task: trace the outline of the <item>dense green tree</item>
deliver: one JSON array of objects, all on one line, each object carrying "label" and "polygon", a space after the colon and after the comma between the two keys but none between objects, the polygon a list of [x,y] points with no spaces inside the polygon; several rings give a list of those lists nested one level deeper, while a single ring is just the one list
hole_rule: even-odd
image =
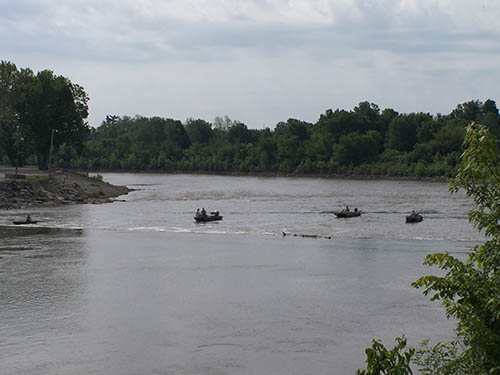
[{"label": "dense green tree", "polygon": [[490,100],[492,99],[487,99],[483,104],[481,107],[481,110],[483,114],[491,113],[498,117],[499,113],[496,103],[494,102],[496,101]]},{"label": "dense green tree", "polygon": [[376,161],[380,152],[381,146],[381,135],[376,131],[372,130],[360,135],[358,132],[353,132],[341,137],[339,142],[334,149],[334,157],[340,165],[350,164],[354,166],[362,164]]},{"label": "dense green tree", "polygon": [[389,108],[383,110],[380,116],[379,129],[377,129],[381,134],[384,139],[385,137],[385,133],[386,133],[390,123],[393,119],[399,115],[400,114],[393,109]]},{"label": "dense green tree", "polygon": [[296,137],[302,141],[306,140],[309,136],[308,130],[311,126],[311,124],[295,119],[289,119],[285,122],[281,122],[277,124],[275,128],[275,132],[278,137]]},{"label": "dense green tree", "polygon": [[17,124],[15,117],[15,111],[14,106],[15,102],[14,97],[14,92],[16,76],[18,72],[16,65],[6,61],[1,61],[0,64],[0,146],[11,160],[12,163],[15,159],[14,134]]},{"label": "dense green tree", "polygon": [[310,172],[327,172],[327,164],[333,154],[333,148],[334,142],[331,138],[331,134],[327,132],[322,129],[318,129],[312,132],[310,138],[305,141],[305,148],[306,158],[311,161],[312,164]]},{"label": "dense green tree", "polygon": [[298,136],[292,135],[277,138],[277,143],[278,151],[277,149],[278,161],[278,168],[280,172],[286,173],[290,173],[294,172],[295,168],[305,159],[305,153],[304,144]]},{"label": "dense green tree", "polygon": [[364,132],[370,130],[378,130],[380,127],[379,123],[380,119],[380,110],[377,104],[366,102],[361,102],[355,107],[353,111],[356,116],[357,120],[357,127],[356,131],[360,132]]},{"label": "dense green tree", "polygon": [[331,109],[326,111],[325,115],[321,115],[318,121],[318,125],[323,128],[333,136],[337,140],[343,135],[353,132],[358,130],[357,115],[351,112],[343,110],[336,110],[334,113]]},{"label": "dense green tree", "polygon": [[55,147],[64,142],[69,143],[81,152],[89,129],[83,120],[88,116],[88,98],[83,88],[76,84],[71,83],[67,78],[60,76],[55,76],[52,71],[44,70],[35,75],[30,68],[18,70],[14,64],[2,60],[0,67],[0,141],[12,164],[17,163],[35,152],[40,168],[47,168],[47,163],[49,156],[52,135]]},{"label": "dense green tree", "polygon": [[430,115],[428,119],[423,119],[417,129],[416,135],[417,137],[417,143],[426,143],[430,141],[434,138],[434,135],[438,129],[442,127],[442,123],[436,119],[433,119]]},{"label": "dense green tree", "polygon": [[210,123],[200,119],[195,120],[193,119],[188,119],[185,126],[187,134],[189,138],[191,143],[196,144],[194,143],[203,144],[207,144],[213,135],[212,127]]},{"label": "dense green tree", "polygon": [[227,131],[227,136],[229,141],[235,143],[233,142],[245,144],[255,141],[252,133],[244,123],[237,122],[231,125]]},{"label": "dense green tree", "polygon": [[63,168],[69,168],[73,167],[72,163],[78,159],[78,154],[74,147],[67,143],[63,143],[58,147],[57,152],[54,153],[55,166]]},{"label": "dense green tree", "polygon": [[258,148],[256,151],[258,156],[257,167],[259,171],[276,171],[277,153],[277,144],[275,139],[271,137],[262,137],[258,144]]},{"label": "dense green tree", "polygon": [[454,152],[461,152],[463,142],[465,134],[465,120],[456,118],[450,120],[435,132],[432,139],[428,143],[433,153],[447,154]]},{"label": "dense green tree", "polygon": [[82,87],[71,83],[67,78],[54,75],[52,71],[44,70],[35,75],[28,69],[24,69],[19,72],[18,83],[19,97],[15,104],[20,126],[29,128],[35,139],[35,151],[40,169],[47,169],[52,135],[54,147],[64,142],[73,144],[76,148],[81,148],[89,132],[88,125],[83,121],[88,115],[88,97]]},{"label": "dense green tree", "polygon": [[468,122],[480,120],[480,116],[482,115],[481,104],[478,100],[471,101],[461,104],[457,105],[457,107],[452,111],[451,116],[466,120]]},{"label": "dense green tree", "polygon": [[191,142],[185,128],[180,121],[169,119],[165,124],[164,129],[165,139],[162,146],[163,150],[173,157],[180,159],[182,155],[183,150],[190,146]]},{"label": "dense green tree", "polygon": [[26,99],[24,94],[23,96],[21,81],[20,79],[26,70],[19,72],[15,64],[5,61],[0,61],[0,148],[3,149],[11,165],[22,165],[24,161],[33,151],[35,141],[32,133],[31,128],[20,122],[17,110],[19,103]]},{"label": "dense green tree", "polygon": [[483,116],[480,122],[487,126],[490,132],[500,139],[500,117],[498,109],[495,102],[489,99],[484,102],[481,108]]},{"label": "dense green tree", "polygon": [[386,147],[390,149],[406,152],[412,151],[417,141],[417,121],[415,113],[410,115],[400,115],[396,117],[390,122],[386,137]]}]

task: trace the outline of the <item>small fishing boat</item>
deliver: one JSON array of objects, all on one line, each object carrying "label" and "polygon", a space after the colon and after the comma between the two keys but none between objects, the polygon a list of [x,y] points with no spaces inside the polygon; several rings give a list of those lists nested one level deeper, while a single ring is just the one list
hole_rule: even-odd
[{"label": "small fishing boat", "polygon": [[340,211],[336,211],[332,212],[336,215],[337,218],[344,218],[357,217],[361,216],[362,212],[356,209],[354,211],[346,210],[345,209]]},{"label": "small fishing boat", "polygon": [[218,210],[213,212],[211,212],[210,215],[204,214],[199,214],[197,213],[194,217],[195,221],[198,222],[204,222],[217,221],[222,220],[223,216],[220,215]]},{"label": "small fishing boat", "polygon": [[223,216],[219,215],[215,216],[211,215],[207,215],[207,216],[194,217],[195,221],[198,222],[205,222],[222,220]]},{"label": "small fishing boat", "polygon": [[25,220],[23,221],[13,221],[13,224],[18,225],[26,225],[35,224],[38,222],[36,221],[31,220],[27,221],[29,220]]},{"label": "small fishing boat", "polygon": [[411,214],[405,217],[406,223],[416,223],[421,222],[423,221],[423,217],[421,214],[414,212],[411,213]]}]

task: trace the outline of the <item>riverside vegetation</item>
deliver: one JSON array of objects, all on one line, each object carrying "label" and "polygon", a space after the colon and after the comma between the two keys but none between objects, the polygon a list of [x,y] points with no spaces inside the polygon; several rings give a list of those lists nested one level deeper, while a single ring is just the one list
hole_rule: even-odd
[{"label": "riverside vegetation", "polygon": [[363,101],[351,111],[339,110],[327,110],[314,124],[295,119],[289,119],[276,125],[274,129],[250,129],[243,123],[219,116],[212,124],[201,119],[189,119],[184,123],[178,120],[159,118],[108,116],[101,126],[91,132],[86,142],[84,152],[80,155],[69,145],[61,144],[55,156],[57,165],[88,170],[150,170],[174,172],[256,173],[307,175],[365,175],[430,177],[441,176],[450,177],[455,175],[460,159],[465,126],[472,121],[486,123],[493,133],[500,133],[500,117],[495,102],[488,100],[483,103],[476,101],[461,104],[450,114],[445,116],[422,113],[400,114],[391,109],[380,110],[376,104]]},{"label": "riverside vegetation", "polygon": [[430,254],[426,257],[425,264],[438,267],[444,272],[444,276],[424,276],[413,283],[413,287],[424,288],[424,295],[431,295],[431,300],[440,301],[445,308],[447,317],[457,320],[456,339],[446,343],[438,342],[431,346],[427,339],[419,349],[406,347],[407,342],[405,337],[396,337],[396,344],[392,349],[388,349],[378,340],[373,341],[372,346],[366,349],[367,359],[367,370],[358,370],[357,375],[371,375],[392,374],[403,375],[412,374],[412,363],[418,367],[420,373],[424,375],[448,375],[455,374],[496,375],[500,374],[500,152],[497,138],[492,136],[486,126],[470,125],[467,129],[462,157],[462,164],[450,188],[453,193],[463,188],[466,194],[473,199],[475,206],[469,213],[469,220],[479,230],[484,232],[486,239],[485,244],[474,246],[470,251],[465,262],[447,253]]},{"label": "riverside vegetation", "polygon": [[251,129],[241,122],[225,117],[218,117],[211,123],[201,119],[188,119],[184,122],[169,118],[137,116],[133,117],[109,115],[97,129],[90,128],[85,121],[88,115],[88,97],[82,87],[47,70],[35,74],[29,69],[18,70],[14,63],[2,61],[0,65],[0,163],[15,165],[38,164],[40,169],[46,169],[51,155],[53,166],[86,170],[117,170],[181,172],[290,174],[301,175],[370,175],[379,176],[454,177],[459,165],[466,125],[473,121],[484,124],[496,136],[500,136],[500,115],[495,102],[489,99],[484,102],[475,100],[460,104],[449,114],[400,113],[390,108],[381,110],[376,104],[365,101],[360,103],[353,110],[327,109],[314,124],[293,118],[280,122],[273,128]]}]

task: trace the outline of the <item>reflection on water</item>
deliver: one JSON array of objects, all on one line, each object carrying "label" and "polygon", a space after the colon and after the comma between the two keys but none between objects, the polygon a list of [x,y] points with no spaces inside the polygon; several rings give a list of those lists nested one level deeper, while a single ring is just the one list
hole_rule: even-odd
[{"label": "reflection on water", "polygon": [[[82,297],[81,293],[85,290],[86,279],[82,275],[82,266],[86,261],[86,256],[81,239],[81,232],[73,231],[66,233],[60,230],[51,230],[36,228],[7,230],[3,227],[0,251],[0,291],[1,298],[0,309],[2,319],[0,325],[0,363],[2,363],[2,373],[8,374],[37,373],[48,373],[43,369],[45,361],[49,360],[50,354],[47,349],[51,342],[64,340],[65,336],[79,324],[78,315],[81,309]],[[13,237],[5,237],[6,233]]]},{"label": "reflection on water", "polygon": [[[0,212],[0,360],[2,372],[8,374],[307,374],[349,374],[364,364],[364,349],[376,337],[390,344],[395,336],[405,334],[413,345],[425,337],[451,338],[453,324],[446,321],[442,309],[409,285],[413,280],[432,271],[421,265],[427,252],[447,250],[461,255],[481,238],[465,220],[470,203],[461,195],[450,197],[445,184],[426,184],[410,182],[242,178],[207,176],[109,174],[104,179],[141,188],[114,204],[40,208],[29,212],[40,224],[23,228],[11,225],[13,219],[27,215],[27,210]],[[216,223],[194,224],[192,215],[197,207],[220,210],[225,220]],[[357,219],[340,220],[324,212],[347,205],[360,207],[366,214]],[[416,225],[404,225],[404,215],[414,207],[424,213],[424,222]],[[332,240],[281,236],[281,231],[332,235]]]},{"label": "reflection on water", "polygon": [[0,240],[7,240],[10,238],[27,237],[31,237],[39,235],[53,235],[64,234],[74,232],[75,234],[83,232],[81,228],[66,229],[68,228],[47,227],[37,226],[32,225],[30,226],[0,226]]}]

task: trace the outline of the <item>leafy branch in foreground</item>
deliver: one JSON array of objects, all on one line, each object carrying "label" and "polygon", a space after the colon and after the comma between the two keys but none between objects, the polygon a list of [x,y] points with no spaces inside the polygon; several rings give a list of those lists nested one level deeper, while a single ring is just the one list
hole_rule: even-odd
[{"label": "leafy branch in foreground", "polygon": [[[425,264],[431,266],[437,266],[445,272],[444,276],[433,275],[421,277],[411,285],[417,288],[424,288],[423,294],[430,295],[431,301],[440,301],[445,308],[447,317],[457,319],[457,340],[447,343],[438,343],[430,348],[426,341],[423,348],[417,351],[413,360],[419,367],[421,374],[459,374],[496,375],[500,374],[500,191],[500,152],[496,138],[491,135],[485,126],[472,124],[467,127],[462,158],[462,164],[454,181],[449,188],[452,193],[464,188],[467,196],[472,198],[476,207],[469,212],[469,220],[479,231],[483,230],[487,241],[482,245],[473,247],[465,262],[447,253],[431,254],[426,257]],[[400,374],[398,367],[381,367],[384,358],[372,356],[367,359],[368,369],[377,369],[365,374]],[[379,348],[380,353],[385,349]]]},{"label": "leafy branch in foreground", "polygon": [[434,346],[430,347],[428,343],[429,340],[425,340],[421,343],[422,348],[416,351],[415,356],[413,360],[419,365],[419,370],[422,375],[432,375],[438,373],[441,375],[446,375],[467,374],[467,366],[459,361],[457,361],[457,354],[460,348],[460,347],[457,341],[453,341],[449,343],[445,343],[437,342]]},{"label": "leafy branch in foreground", "polygon": [[456,354],[456,361],[466,367],[466,373],[485,374],[500,374],[500,368],[500,189],[500,153],[496,139],[490,135],[487,127],[472,124],[467,127],[461,166],[450,190],[454,193],[463,188],[466,194],[473,199],[475,206],[469,213],[469,221],[485,233],[487,240],[483,245],[473,247],[465,263],[449,254],[431,254],[426,257],[425,264],[432,266],[436,265],[447,273],[443,277],[433,276],[424,276],[412,284],[416,287],[424,287],[424,295],[431,295],[431,300],[439,300],[446,309],[446,315],[457,319],[457,334],[464,347],[462,352]]},{"label": "leafy branch in foreground", "polygon": [[410,348],[405,351],[402,350],[406,347],[407,340],[404,336],[395,338],[396,344],[393,348],[389,350],[378,340],[373,340],[370,348],[364,349],[367,356],[367,370],[357,370],[356,375],[377,375],[381,374],[394,375],[411,375],[412,371],[410,367],[411,359],[416,351],[412,348]]}]

